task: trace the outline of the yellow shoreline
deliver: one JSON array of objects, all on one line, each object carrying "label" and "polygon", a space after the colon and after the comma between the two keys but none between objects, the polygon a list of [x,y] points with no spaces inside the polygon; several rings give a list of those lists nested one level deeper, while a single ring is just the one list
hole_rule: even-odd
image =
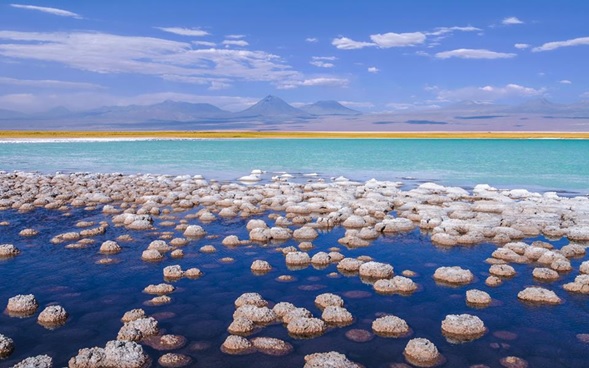
[{"label": "yellow shoreline", "polygon": [[106,139],[110,138],[133,139],[219,139],[225,138],[230,139],[283,139],[287,138],[298,139],[323,138],[339,138],[370,139],[374,138],[387,139],[398,139],[402,138],[419,139],[435,138],[440,139],[454,139],[458,138],[471,139],[589,139],[589,132],[474,132],[470,131],[460,132],[331,132],[323,131],[319,132],[301,131],[266,131],[262,132],[254,131],[17,131],[0,131],[0,140],[15,139],[70,139],[83,138],[88,139],[97,138]]}]

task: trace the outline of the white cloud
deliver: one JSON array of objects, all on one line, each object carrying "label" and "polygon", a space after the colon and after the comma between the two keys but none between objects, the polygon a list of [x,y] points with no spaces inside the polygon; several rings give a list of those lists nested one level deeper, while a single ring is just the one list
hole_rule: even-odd
[{"label": "white cloud", "polygon": [[17,79],[5,77],[0,77],[0,85],[8,85],[39,88],[64,89],[94,90],[104,89],[104,87],[96,84],[79,82],[74,82],[54,80],[29,80]]},{"label": "white cloud", "polygon": [[404,33],[396,33],[390,32],[383,34],[378,34],[370,35],[370,39],[377,45],[381,48],[401,47],[410,46],[414,46],[422,43],[426,40],[426,35],[420,32]]},{"label": "white cloud", "polygon": [[163,31],[166,32],[179,35],[186,36],[200,37],[210,35],[209,33],[205,31],[198,28],[191,28],[171,27],[155,27],[155,28]]},{"label": "white cloud", "polygon": [[563,79],[564,80],[560,80],[559,83],[564,84],[571,84],[573,83],[569,80]]},{"label": "white cloud", "polygon": [[516,17],[507,17],[502,20],[502,24],[507,25],[512,25],[523,24],[525,23]]},{"label": "white cloud", "polygon": [[327,68],[331,68],[335,66],[334,64],[329,61],[333,61],[338,59],[337,58],[333,56],[313,56],[311,62],[310,60],[310,64],[315,66],[318,67]]},{"label": "white cloud", "polygon": [[317,43],[319,41],[318,38],[312,37],[308,37],[310,38],[306,38],[305,41],[311,43]]},{"label": "white cloud", "polygon": [[534,52],[549,51],[557,49],[563,47],[567,47],[583,45],[589,45],[589,37],[581,37],[579,38],[571,39],[563,41],[559,41],[551,42],[546,43],[541,46],[533,48],[532,51]]},{"label": "white cloud", "polygon": [[312,59],[315,60],[321,60],[332,61],[337,60],[337,57],[333,56],[313,56]]},{"label": "white cloud", "polygon": [[306,78],[285,63],[279,56],[262,51],[223,49],[194,49],[191,43],[173,41],[160,38],[125,36],[103,33],[73,32],[69,33],[61,32],[52,33],[0,31],[0,40],[5,40],[0,46],[0,55],[7,60],[14,59],[27,59],[58,63],[72,68],[99,73],[130,73],[148,75],[169,79],[171,75],[180,78],[194,78],[195,82],[209,81],[219,83],[221,78],[233,81],[264,81],[276,84],[291,81],[300,82]]},{"label": "white cloud", "polygon": [[192,41],[191,43],[195,45],[209,47],[215,47],[216,45],[216,43],[215,42],[203,41]]},{"label": "white cloud", "polygon": [[508,84],[504,86],[493,86],[489,85],[481,87],[467,87],[451,90],[446,90],[435,87],[426,88],[428,91],[436,94],[438,100],[443,101],[479,100],[490,101],[502,99],[506,98],[525,97],[539,96],[545,94],[547,89],[541,88],[537,89],[516,84]]},{"label": "white cloud", "polygon": [[511,58],[517,55],[513,53],[506,53],[496,52],[484,49],[458,49],[454,50],[436,53],[435,58],[446,59],[453,57],[467,59],[494,59]]},{"label": "white cloud", "polygon": [[376,67],[372,66],[374,67],[368,67],[367,71],[371,73],[375,73],[375,74],[379,72],[380,70]]},{"label": "white cloud", "polygon": [[14,4],[10,4],[11,7],[22,9],[33,10],[42,12],[58,16],[69,17],[79,19],[83,19],[79,14],[69,11],[61,9],[48,7],[44,7],[29,5]]},{"label": "white cloud", "polygon": [[471,26],[459,27],[461,26],[455,26],[451,27],[438,27],[432,32],[425,33],[428,35],[435,36],[441,36],[458,31],[465,32],[482,31],[482,29]]},{"label": "white cloud", "polygon": [[326,68],[331,68],[335,66],[336,65],[332,63],[319,60],[314,60],[310,61],[310,64],[317,67]]},{"label": "white cloud", "polygon": [[346,87],[350,83],[347,79],[328,77],[317,77],[319,78],[314,78],[297,81],[286,81],[277,87],[283,89],[289,89],[296,88],[302,86],[317,86],[340,87]]},{"label": "white cloud", "polygon": [[243,40],[224,40],[222,43],[223,45],[228,46],[235,46],[244,47],[249,45],[249,43],[247,41]]},{"label": "white cloud", "polygon": [[246,35],[240,34],[229,34],[231,35],[226,35],[225,38],[230,39],[241,39],[246,37]]},{"label": "white cloud", "polygon": [[530,45],[525,43],[516,43],[514,46],[515,48],[520,49],[526,49],[530,47]]},{"label": "white cloud", "polygon": [[346,37],[340,37],[332,40],[332,45],[339,49],[348,50],[356,49],[360,49],[365,47],[369,47],[376,46],[376,44],[368,42],[356,41]]}]

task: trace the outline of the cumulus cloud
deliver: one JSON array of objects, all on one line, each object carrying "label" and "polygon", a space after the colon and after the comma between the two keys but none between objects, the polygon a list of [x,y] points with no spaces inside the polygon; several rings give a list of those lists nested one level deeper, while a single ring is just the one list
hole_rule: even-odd
[{"label": "cumulus cloud", "polygon": [[154,27],[157,29],[170,33],[185,36],[189,36],[198,37],[210,35],[209,33],[205,31],[198,28],[192,28],[170,27]]},{"label": "cumulus cloud", "polygon": [[564,79],[562,80],[560,80],[559,83],[564,84],[572,84],[572,81]]},{"label": "cumulus cloud", "polygon": [[247,41],[243,40],[224,40],[222,43],[223,45],[228,46],[233,46],[244,47],[249,45],[249,43]]},{"label": "cumulus cloud", "polygon": [[317,43],[319,41],[318,38],[312,37],[308,37],[310,38],[306,38],[305,41],[311,43]]},{"label": "cumulus cloud", "polygon": [[430,87],[427,91],[435,93],[438,100],[445,101],[477,100],[492,101],[506,98],[539,96],[545,94],[547,89],[541,88],[537,89],[516,84],[508,84],[504,86],[493,86],[489,85],[481,87],[467,87],[451,90],[442,89],[435,87]]},{"label": "cumulus cloud", "polygon": [[69,11],[61,9],[48,7],[43,7],[31,5],[14,4],[10,4],[10,6],[15,8],[31,10],[38,11],[58,16],[69,17],[79,19],[83,19],[79,14]]},{"label": "cumulus cloud", "polygon": [[370,36],[370,38],[378,47],[383,48],[399,47],[414,46],[420,44],[424,42],[426,38],[425,34],[420,32],[404,33],[396,33],[390,32],[383,34],[375,34]]},{"label": "cumulus cloud", "polygon": [[514,44],[514,47],[518,49],[526,49],[530,47],[530,45],[525,43],[518,43]]},{"label": "cumulus cloud", "polygon": [[512,25],[523,24],[525,23],[516,17],[507,17],[502,20],[502,24],[507,25]]},{"label": "cumulus cloud", "polygon": [[92,83],[74,82],[54,80],[29,80],[19,79],[4,77],[0,77],[0,85],[8,85],[39,88],[63,89],[94,90],[102,89],[105,87]]},{"label": "cumulus cloud", "polygon": [[380,71],[377,67],[371,66],[373,67],[368,67],[367,71],[371,73],[374,73],[375,74],[379,72]]},{"label": "cumulus cloud", "polygon": [[311,62],[310,60],[310,64],[315,66],[318,67],[327,68],[331,68],[335,66],[331,61],[337,60],[337,58],[332,56],[313,56]]},{"label": "cumulus cloud", "polygon": [[360,49],[362,48],[376,46],[376,44],[368,42],[356,41],[346,37],[340,37],[332,40],[332,45],[339,49],[346,50]]},{"label": "cumulus cloud", "polygon": [[583,45],[589,45],[589,37],[581,37],[579,38],[571,39],[563,41],[558,41],[545,43],[541,46],[533,48],[532,51],[534,52],[549,51],[564,47],[569,47]]},{"label": "cumulus cloud", "polygon": [[513,53],[505,53],[492,51],[484,49],[457,49],[454,50],[436,53],[434,57],[441,59],[446,59],[454,57],[458,58],[469,59],[496,59],[511,58],[517,55]]}]

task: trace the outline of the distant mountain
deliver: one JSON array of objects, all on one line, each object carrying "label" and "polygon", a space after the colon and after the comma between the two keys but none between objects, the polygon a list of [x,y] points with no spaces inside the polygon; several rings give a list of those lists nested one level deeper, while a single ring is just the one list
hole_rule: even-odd
[{"label": "distant mountain", "polygon": [[7,119],[18,119],[27,117],[27,115],[23,113],[15,111],[3,109],[0,109],[0,119],[4,120]]},{"label": "distant mountain", "polygon": [[290,105],[283,100],[273,95],[269,95],[264,98],[252,106],[240,112],[234,114],[235,117],[248,118],[260,117],[271,118],[276,118],[295,117],[304,118],[311,117],[310,114],[300,109],[298,109]]},{"label": "distant mountain", "polygon": [[336,101],[330,100],[326,101],[319,101],[315,103],[303,106],[300,109],[310,114],[322,116],[323,115],[360,115],[361,112],[348,108]]},{"label": "distant mountain", "polygon": [[546,98],[540,98],[536,99],[532,99],[518,105],[510,107],[504,110],[507,112],[518,113],[548,114],[557,114],[567,112],[567,105],[557,104],[547,100]]},{"label": "distant mountain", "polygon": [[89,117],[109,120],[122,121],[138,121],[138,122],[151,120],[172,121],[191,121],[210,118],[225,118],[229,117],[230,113],[208,103],[196,103],[180,102],[167,100],[163,102],[151,105],[108,106],[92,110],[82,113],[83,117]]}]

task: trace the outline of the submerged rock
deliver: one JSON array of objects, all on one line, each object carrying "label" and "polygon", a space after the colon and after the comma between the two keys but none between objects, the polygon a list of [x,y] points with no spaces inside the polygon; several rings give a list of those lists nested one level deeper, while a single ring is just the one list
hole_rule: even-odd
[{"label": "submerged rock", "polygon": [[47,306],[39,315],[38,318],[38,323],[46,327],[51,328],[59,326],[65,324],[68,317],[68,314],[64,308],[58,305]]},{"label": "submerged rock", "polygon": [[238,297],[235,301],[234,303],[236,308],[238,308],[244,305],[253,305],[257,307],[264,307],[268,305],[268,302],[264,299],[262,297],[259,293],[244,293]]},{"label": "submerged rock", "polygon": [[14,244],[1,244],[0,247],[0,259],[2,259],[14,257],[20,254],[20,250],[13,245]]},{"label": "submerged rock", "polygon": [[337,325],[342,326],[350,324],[353,322],[353,317],[351,313],[346,309],[342,307],[338,306],[327,306],[323,311],[321,318],[326,322],[333,325]]},{"label": "submerged rock", "polygon": [[6,309],[10,316],[21,317],[26,317],[31,315],[35,313],[38,307],[38,304],[33,294],[29,294],[27,295],[17,295],[13,297],[9,298],[8,303]]},{"label": "submerged rock", "polygon": [[445,319],[442,322],[441,327],[443,334],[453,340],[464,341],[469,341],[480,338],[485,334],[487,330],[482,320],[476,316],[468,314],[462,314],[460,315],[447,315]]},{"label": "submerged rock", "polygon": [[414,338],[409,341],[406,346],[403,353],[408,362],[418,367],[433,367],[441,363],[443,359],[435,345],[427,339],[423,338]]},{"label": "submerged rock", "polygon": [[453,267],[441,267],[436,270],[433,276],[435,280],[442,283],[458,285],[463,285],[473,282],[474,276],[471,271],[467,269],[463,269],[457,265]]},{"label": "submerged rock", "polygon": [[351,361],[343,354],[336,352],[331,351],[326,353],[316,353],[304,356],[305,362],[304,368],[361,368],[361,366]]},{"label": "submerged rock", "polygon": [[532,303],[543,304],[560,304],[562,301],[554,292],[540,287],[528,287],[521,291],[517,295],[520,300]]},{"label": "submerged rock", "polygon": [[324,309],[329,306],[334,306],[343,307],[344,303],[343,299],[339,296],[331,293],[325,293],[317,296],[314,301],[316,306],[321,309]]},{"label": "submerged rock", "polygon": [[36,356],[27,358],[12,366],[12,368],[53,368],[53,360],[50,356],[46,355],[40,355]]},{"label": "submerged rock", "polygon": [[276,338],[264,337],[257,337],[250,340],[254,348],[256,348],[258,352],[268,355],[275,356],[283,356],[288,354],[293,351],[293,346],[289,343],[282,340]]},{"label": "submerged rock", "polygon": [[473,289],[466,292],[466,298],[467,304],[472,305],[477,307],[481,307],[489,305],[493,301],[489,294],[483,291],[477,289]]},{"label": "submerged rock", "polygon": [[372,329],[377,335],[385,337],[393,337],[395,338],[408,336],[411,332],[409,327],[405,320],[393,315],[388,315],[386,316],[380,317],[372,322]]},{"label": "submerged rock", "polygon": [[144,338],[158,334],[159,330],[157,320],[151,317],[137,319],[126,323],[125,323],[119,331],[117,336],[117,340],[134,341],[139,341]]},{"label": "submerged rock", "polygon": [[12,339],[4,335],[0,334],[0,359],[3,359],[7,357],[13,352],[14,348],[14,343]]},{"label": "submerged rock", "polygon": [[183,354],[173,353],[166,353],[158,359],[159,365],[166,368],[175,368],[189,366],[192,362],[192,358],[188,356]]},{"label": "submerged rock", "polygon": [[326,325],[325,322],[319,319],[315,318],[301,317],[303,318],[297,318],[293,320],[287,324],[287,329],[289,333],[294,337],[303,338],[309,338],[318,336],[324,333],[326,329]]},{"label": "submerged rock", "polygon": [[238,355],[249,354],[255,352],[255,349],[253,345],[249,340],[245,338],[240,336],[231,335],[226,338],[222,345],[221,349],[224,353],[234,355]]}]

